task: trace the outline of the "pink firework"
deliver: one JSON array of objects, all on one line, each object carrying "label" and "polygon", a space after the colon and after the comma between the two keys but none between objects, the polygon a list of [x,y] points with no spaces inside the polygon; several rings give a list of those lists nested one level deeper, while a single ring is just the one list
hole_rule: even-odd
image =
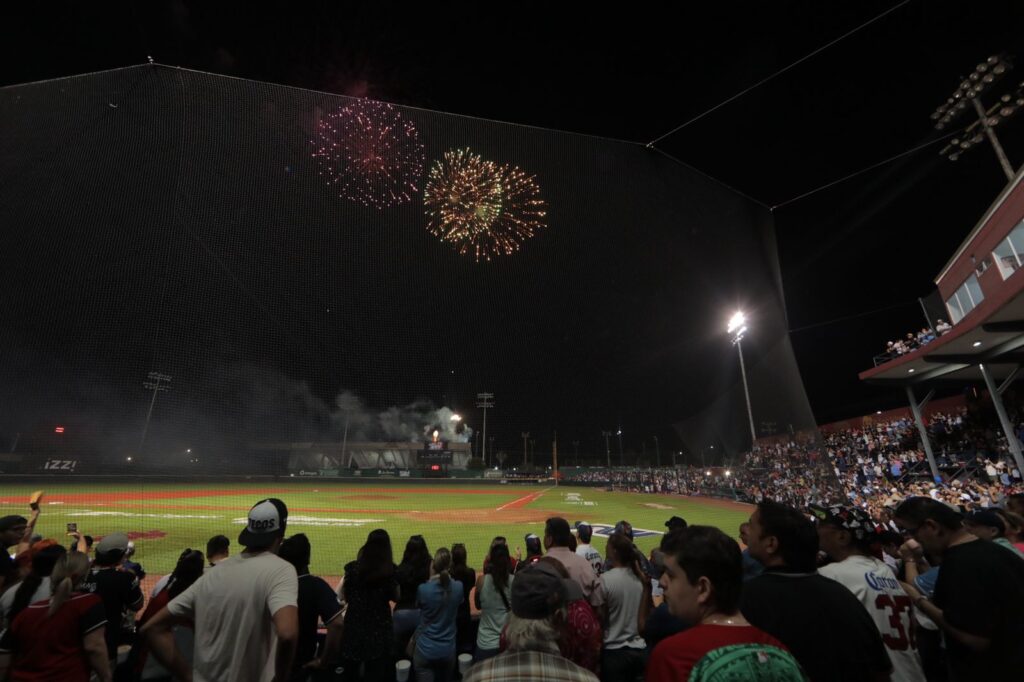
[{"label": "pink firework", "polygon": [[313,155],[321,175],[340,197],[380,209],[410,201],[418,191],[425,161],[425,150],[415,125],[390,104],[363,99],[349,104],[321,120],[314,143]]}]

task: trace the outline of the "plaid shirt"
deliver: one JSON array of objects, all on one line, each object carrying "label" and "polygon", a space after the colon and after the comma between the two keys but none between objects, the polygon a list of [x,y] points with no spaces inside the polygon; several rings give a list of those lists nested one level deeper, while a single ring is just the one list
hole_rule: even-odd
[{"label": "plaid shirt", "polygon": [[538,651],[510,651],[473,665],[463,678],[464,682],[524,682],[536,680],[546,682],[597,682],[598,678],[594,674],[557,654]]}]

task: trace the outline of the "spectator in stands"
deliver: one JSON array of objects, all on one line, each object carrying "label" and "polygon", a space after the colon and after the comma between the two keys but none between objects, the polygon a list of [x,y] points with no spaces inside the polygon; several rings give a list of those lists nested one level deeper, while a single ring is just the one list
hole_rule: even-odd
[{"label": "spectator in stands", "polygon": [[600,670],[603,641],[603,629],[601,619],[587,601],[578,583],[570,578],[567,570],[561,562],[549,555],[536,562],[535,566],[563,580],[566,591],[565,618],[560,631],[559,647],[563,657],[598,675]]},{"label": "spectator in stands", "polygon": [[450,550],[442,546],[436,553],[432,562],[429,580],[418,587],[417,594],[417,603],[421,611],[421,624],[417,630],[415,647],[413,659],[417,682],[447,682],[451,679],[454,668],[456,652],[456,621],[459,608],[465,597],[462,584],[450,576],[452,561]]},{"label": "spectator in stands", "polygon": [[468,556],[464,543],[454,543],[451,550],[452,562],[451,577],[461,583],[463,587],[464,598],[459,607],[456,623],[457,630],[456,641],[457,654],[468,653],[472,654],[475,648],[475,639],[473,630],[469,596],[476,582],[477,577],[475,569],[467,565]]},{"label": "spectator in stands", "polygon": [[914,631],[909,598],[887,565],[872,555],[873,548],[877,547],[879,535],[868,513],[856,508],[814,506],[810,509],[818,521],[817,526],[820,547],[832,561],[818,570],[819,574],[836,581],[848,589],[859,600],[873,620],[888,651],[893,666],[892,681],[897,682],[924,682],[925,678],[920,657],[914,641]]},{"label": "spectator in stands", "polygon": [[465,682],[519,682],[523,680],[536,680],[542,682],[597,682],[597,676],[560,655],[558,644],[560,630],[565,618],[566,590],[564,582],[543,567],[529,567],[517,573],[511,587],[511,612],[506,630],[507,648],[503,653],[474,665],[463,678]]},{"label": "spectator in stands", "polygon": [[579,522],[576,527],[577,536],[578,540],[575,552],[589,562],[596,575],[600,576],[603,569],[603,559],[599,551],[591,545],[592,533],[592,527],[587,522]]},{"label": "spectator in stands", "polygon": [[342,640],[340,653],[346,682],[367,679],[387,681],[394,679],[394,666],[392,653],[393,629],[391,602],[399,598],[399,590],[390,537],[384,529],[371,531],[356,560],[345,566],[343,592],[346,608],[344,619],[345,633]]},{"label": "spectator in stands", "polygon": [[[335,592],[327,582],[321,578],[310,574],[311,546],[306,535],[300,533],[283,540],[278,555],[296,569],[298,583],[297,604],[298,612],[298,638],[291,676],[291,682],[306,682],[311,669],[322,670],[336,658],[343,631],[343,611]],[[318,627],[321,623],[327,629],[323,650],[317,656]]]},{"label": "spectator in stands", "polygon": [[20,553],[18,549],[27,530],[28,519],[19,515],[9,515],[0,518],[0,544],[2,544],[2,550],[0,558],[0,590],[6,589],[20,579],[16,564],[9,548],[15,547],[14,555]]},{"label": "spectator in stands", "polygon": [[506,622],[511,609],[509,593],[510,586],[514,578],[511,571],[511,561],[507,545],[499,543],[492,546],[489,555],[488,570],[479,576],[476,583],[474,597],[475,606],[480,612],[474,660],[478,662],[497,655],[499,651],[500,634]]},{"label": "spectator in stands", "polygon": [[[489,572],[490,551],[500,544],[508,547],[507,539],[503,536],[497,536],[492,540],[487,556],[485,556],[483,563],[483,573]],[[510,558],[511,572],[514,574],[518,564],[518,560],[514,557],[511,556],[511,550],[509,550]]]},{"label": "spectator in stands", "polygon": [[[621,534],[628,538],[632,544],[634,539],[633,528],[630,522],[621,519],[616,525],[613,532]],[[635,551],[637,559],[640,563],[642,572],[648,576],[652,573],[648,558],[634,545]],[[610,570],[610,562],[606,559],[604,567],[604,570]]]},{"label": "spectator in stands", "polygon": [[634,545],[624,534],[614,534],[608,539],[607,552],[612,568],[599,578],[605,598],[602,608],[602,619],[604,626],[604,638],[601,662],[601,679],[607,682],[615,682],[642,677],[646,660],[646,643],[640,630],[640,624],[645,624],[652,608],[650,579],[640,571]]},{"label": "spectator in stands", "polygon": [[123,533],[112,533],[103,537],[97,544],[94,564],[89,575],[80,583],[80,589],[85,592],[96,594],[103,602],[106,614],[106,629],[105,633],[109,659],[114,663],[117,657],[117,648],[120,643],[131,643],[125,639],[124,622],[133,623],[134,615],[144,604],[144,596],[140,588],[138,578],[132,573],[121,569],[129,544],[128,536]]},{"label": "spectator in stands", "polygon": [[228,537],[224,535],[215,535],[208,540],[206,548],[206,559],[208,563],[207,568],[212,568],[230,556],[230,541]]},{"label": "spectator in stands", "polygon": [[31,566],[29,574],[16,585],[6,590],[0,598],[0,630],[8,627],[15,617],[30,604],[50,598],[51,594],[51,574],[57,562],[66,552],[65,548],[54,541],[44,541],[30,548]]},{"label": "spectator in stands", "polygon": [[[651,558],[652,576],[658,583],[657,588],[662,597],[661,603],[652,609],[643,628],[642,633],[647,645],[646,654],[648,658],[655,648],[661,641],[686,629],[690,624],[671,614],[660,583],[665,571],[665,553],[660,547],[652,551]],[[665,540],[671,533],[662,536],[662,545]]]},{"label": "spectator in stands", "polygon": [[1024,517],[1010,511],[1002,511],[1000,514],[1006,522],[1006,537],[1012,544],[1017,549],[1024,552]]},{"label": "spectator in stands", "polygon": [[516,556],[516,571],[520,570],[540,559],[543,555],[541,538],[533,533],[527,533],[524,538],[527,554],[526,559],[522,559],[521,552],[517,547]]},{"label": "spectator in stands", "polygon": [[[165,587],[150,600],[139,621],[140,629],[167,605],[169,601],[184,592],[203,575],[204,557],[202,552],[188,548],[181,554],[173,571],[169,576]],[[154,657],[150,655],[146,638],[141,637],[135,642],[127,664],[140,680],[158,680],[162,682],[171,679],[171,673]],[[174,626],[172,632],[176,647],[190,668],[194,657],[194,624],[188,623]]]},{"label": "spectator in stands", "polygon": [[136,550],[134,542],[129,540],[124,559],[122,563],[122,569],[131,572],[135,577],[141,581],[146,578],[146,573],[141,564],[132,560]]},{"label": "spectator in stands", "polygon": [[741,603],[742,615],[753,625],[777,638],[792,652],[813,682],[837,682],[847,680],[887,680],[892,669],[885,647],[873,620],[849,590],[832,580],[817,574],[818,535],[813,523],[799,511],[771,501],[762,501],[751,516],[748,537],[750,554],[764,565],[764,574],[745,583]]},{"label": "spectator in stands", "polygon": [[0,679],[25,680],[59,680],[63,682],[90,682],[90,671],[102,682],[111,682],[112,676],[104,634],[105,610],[99,597],[77,589],[89,572],[89,561],[82,553],[65,553],[56,563],[51,576],[54,587],[52,597],[26,607],[0,636]]},{"label": "spectator in stands", "polygon": [[416,602],[418,588],[430,578],[430,570],[432,559],[423,536],[418,534],[410,537],[406,544],[402,560],[395,572],[400,592],[393,612],[393,623],[396,652],[404,652],[410,639],[420,623],[421,614]]},{"label": "spectator in stands", "polygon": [[749,522],[745,522],[740,525],[739,530],[740,539],[744,546],[742,553],[743,575],[744,582],[762,574],[765,568],[758,560],[751,556],[749,548],[749,530],[750,526]]},{"label": "spectator in stands", "polygon": [[961,513],[942,503],[925,497],[913,497],[900,504],[895,513],[897,524],[920,544],[926,554],[941,560],[933,597],[929,598],[915,585],[903,584],[916,607],[944,631],[951,676],[954,681],[1012,679],[1024,668],[1024,617],[1024,560],[992,543],[981,541],[963,526]]},{"label": "spectator in stands", "polygon": [[940,335],[942,335],[950,331],[951,331],[952,327],[949,323],[945,322],[941,317],[937,321],[935,331]]},{"label": "spectator in stands", "polygon": [[[212,568],[217,564],[229,557],[230,540],[225,535],[215,535],[208,540],[206,545],[207,551],[205,559],[208,562],[207,569]],[[165,589],[172,575],[168,574],[159,579],[151,591],[150,598],[156,597],[159,593]]]},{"label": "spectator in stands", "polygon": [[1019,557],[1024,559],[1024,552],[1017,548],[1006,536],[1007,529],[1005,520],[998,511],[992,508],[975,511],[967,515],[963,520],[964,528],[979,539],[989,541],[1001,546],[1015,553]]},{"label": "spectator in stands", "polygon": [[690,679],[691,670],[706,660],[706,654],[722,647],[749,644],[755,645],[751,652],[774,671],[773,680],[799,679],[799,667],[777,639],[748,623],[739,611],[739,601],[743,583],[740,551],[736,542],[717,529],[703,525],[670,532],[664,539],[665,569],[661,582],[668,607],[673,615],[693,624],[691,628],[664,640],[654,649],[647,667],[646,680],[650,682],[683,682]]},{"label": "spectator in stands", "polygon": [[293,566],[277,556],[287,525],[288,510],[284,502],[274,497],[257,502],[248,512],[246,526],[237,540],[246,550],[223,562],[172,600],[142,628],[153,656],[176,677],[189,680],[189,666],[174,641],[173,626],[192,621],[195,627],[194,672],[198,680],[288,680],[298,636],[297,575]]},{"label": "spectator in stands", "polygon": [[589,561],[569,549],[572,539],[572,534],[569,524],[563,517],[552,517],[546,520],[544,536],[544,546],[548,555],[558,560],[568,572],[570,578],[577,582],[581,588],[586,599],[594,609],[600,611],[604,601],[603,588]]}]

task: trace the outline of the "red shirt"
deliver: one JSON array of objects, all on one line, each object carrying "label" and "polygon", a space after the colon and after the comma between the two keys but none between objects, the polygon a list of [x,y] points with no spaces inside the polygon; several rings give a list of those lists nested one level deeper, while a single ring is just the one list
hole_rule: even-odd
[{"label": "red shirt", "polygon": [[106,624],[105,609],[100,598],[92,594],[75,593],[51,617],[47,617],[51,600],[43,600],[30,605],[19,614],[0,640],[0,651],[14,653],[10,682],[90,682],[90,667],[83,646],[83,639],[86,634]]},{"label": "red shirt", "polygon": [[781,642],[770,635],[752,626],[734,626],[705,624],[691,628],[665,639],[656,646],[648,662],[645,679],[646,682],[686,682],[692,669],[703,656],[711,651],[728,645],[750,643],[771,645],[786,650]]}]

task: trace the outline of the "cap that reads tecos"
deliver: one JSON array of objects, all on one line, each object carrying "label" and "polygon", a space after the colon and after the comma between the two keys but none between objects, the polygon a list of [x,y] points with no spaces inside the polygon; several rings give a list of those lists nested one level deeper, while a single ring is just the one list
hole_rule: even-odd
[{"label": "cap that reads tecos", "polygon": [[258,549],[270,546],[276,538],[283,537],[286,528],[288,511],[284,502],[276,498],[268,498],[256,503],[248,512],[246,527],[239,536],[239,544],[251,549]]}]

